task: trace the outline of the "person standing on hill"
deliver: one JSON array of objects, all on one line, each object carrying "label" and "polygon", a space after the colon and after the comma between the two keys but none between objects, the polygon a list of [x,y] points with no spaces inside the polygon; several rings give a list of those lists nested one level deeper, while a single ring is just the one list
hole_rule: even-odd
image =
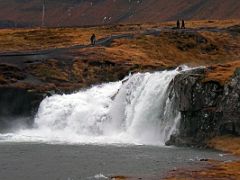
[{"label": "person standing on hill", "polygon": [[91,43],[92,46],[93,44],[93,47],[96,43],[96,35],[94,34],[93,33],[90,39]]},{"label": "person standing on hill", "polygon": [[177,20],[177,29],[180,29],[180,20]]},{"label": "person standing on hill", "polygon": [[184,29],[185,29],[185,22],[186,21],[182,20],[181,28]]}]

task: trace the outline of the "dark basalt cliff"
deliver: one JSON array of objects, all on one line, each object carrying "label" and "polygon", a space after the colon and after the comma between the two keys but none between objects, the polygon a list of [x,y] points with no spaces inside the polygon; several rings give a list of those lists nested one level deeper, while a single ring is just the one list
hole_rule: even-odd
[{"label": "dark basalt cliff", "polygon": [[40,104],[40,103],[45,96],[45,94],[41,93],[31,92],[31,91],[18,88],[9,88],[5,87],[7,88],[0,88],[0,132],[6,130],[8,130],[14,127],[18,126],[18,123],[25,126],[31,126],[33,122],[33,118],[37,111]]},{"label": "dark basalt cliff", "polygon": [[184,145],[203,146],[209,138],[220,135],[230,134],[240,136],[240,72],[237,68],[233,77],[228,82],[223,85],[216,81],[205,81],[206,72],[210,69],[197,69],[177,75],[172,84],[172,89],[171,94],[175,92],[176,104],[176,108],[180,111],[182,116],[178,133],[172,136],[166,145]]}]

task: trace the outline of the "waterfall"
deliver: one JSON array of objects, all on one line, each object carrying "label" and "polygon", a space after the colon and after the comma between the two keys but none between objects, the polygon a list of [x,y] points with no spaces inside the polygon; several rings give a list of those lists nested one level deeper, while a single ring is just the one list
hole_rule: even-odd
[{"label": "waterfall", "polygon": [[169,86],[174,77],[179,73],[176,69],[171,71],[166,71],[150,73],[138,73],[128,76],[122,81],[93,86],[92,88],[67,95],[55,95],[44,99],[41,103],[37,114],[35,118],[35,123],[33,129],[23,129],[19,130],[12,135],[10,140],[23,141],[40,141],[50,143],[76,143],[87,144],[91,143],[104,144],[133,144],[156,145],[163,145],[169,139],[170,135],[176,131],[180,117],[180,113],[174,108],[174,97],[169,98]]}]

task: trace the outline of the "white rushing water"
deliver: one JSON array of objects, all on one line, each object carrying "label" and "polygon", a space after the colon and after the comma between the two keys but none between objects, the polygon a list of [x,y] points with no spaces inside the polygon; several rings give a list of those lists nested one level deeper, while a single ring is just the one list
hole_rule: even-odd
[{"label": "white rushing water", "polygon": [[123,144],[134,144],[157,145],[163,145],[169,138],[171,134],[175,132],[180,118],[180,114],[174,107],[174,102],[169,97],[169,84],[178,73],[177,69],[172,71],[167,71],[151,73],[138,73],[130,76],[122,81],[95,86],[87,90],[68,95],[55,95],[44,99],[41,104],[35,119],[34,128],[18,130],[13,134],[4,134],[12,141],[36,141],[52,143],[74,143]]}]

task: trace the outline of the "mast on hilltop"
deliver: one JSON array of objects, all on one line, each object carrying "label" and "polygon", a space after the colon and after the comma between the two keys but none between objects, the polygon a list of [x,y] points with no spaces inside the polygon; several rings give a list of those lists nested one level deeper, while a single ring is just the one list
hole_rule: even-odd
[{"label": "mast on hilltop", "polygon": [[44,27],[45,25],[45,10],[46,0],[42,0],[42,4],[43,2],[42,7],[42,22],[41,26]]}]

